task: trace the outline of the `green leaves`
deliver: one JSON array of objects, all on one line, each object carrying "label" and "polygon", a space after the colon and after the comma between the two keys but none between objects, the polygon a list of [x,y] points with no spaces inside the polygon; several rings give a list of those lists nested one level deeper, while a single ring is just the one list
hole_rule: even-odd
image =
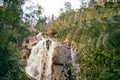
[{"label": "green leaves", "polygon": [[24,0],[4,0],[4,3],[8,4],[6,5],[8,6],[2,5],[4,6],[0,6],[0,79],[3,80],[28,80],[24,72],[22,72],[21,67],[19,63],[19,57],[17,53],[17,48],[16,48],[18,44],[17,42],[20,42],[26,35],[25,30],[26,32],[26,29],[24,25],[23,24],[22,20],[20,18],[21,10],[20,12],[21,2],[22,1]]},{"label": "green leaves", "polygon": [[[119,6],[120,2],[115,3],[109,2],[104,5],[105,6],[100,6],[96,5],[95,7],[89,8],[82,8],[76,11],[72,10],[71,10],[68,12],[62,13],[57,20],[52,21],[47,24],[47,26],[42,30],[47,30],[52,31],[54,37],[55,37],[61,41],[64,41],[66,38],[69,39],[71,45],[73,45],[72,42],[74,42],[74,43],[78,49],[77,53],[78,59],[79,64],[80,62],[80,71],[77,73],[75,73],[77,78],[79,75],[79,79],[77,80],[119,80],[120,74],[120,70],[119,66],[120,62],[120,45],[120,21],[120,8]],[[58,23],[57,25],[55,24]]]},{"label": "green leaves", "polygon": [[[120,73],[119,62],[120,53],[119,49],[120,39],[119,40],[120,34],[119,36],[120,30],[120,26],[119,20],[120,16],[114,16],[110,18],[96,19],[88,21],[80,22],[76,24],[75,23],[67,26],[63,26],[65,27],[63,28],[56,33],[58,39],[62,40],[62,41],[67,37],[70,41],[74,40],[77,45],[78,50],[77,55],[79,60],[78,60],[80,64],[80,70],[78,74],[80,74],[79,79],[82,80],[86,79],[89,80],[115,80],[113,79],[119,80]],[[77,78],[77,75],[76,76]]]}]

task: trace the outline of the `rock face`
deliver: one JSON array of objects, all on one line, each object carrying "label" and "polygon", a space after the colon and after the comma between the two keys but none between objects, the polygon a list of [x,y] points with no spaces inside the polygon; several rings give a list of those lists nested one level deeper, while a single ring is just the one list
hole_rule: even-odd
[{"label": "rock face", "polygon": [[22,45],[22,47],[19,51],[21,55],[22,53],[22,56],[26,59],[29,55],[31,52],[32,46],[33,46],[37,43],[39,43],[37,42],[43,38],[47,38],[52,36],[51,35],[47,33],[40,33],[36,35],[38,36],[34,35],[37,33],[34,28],[32,30],[30,27],[29,31],[30,31],[32,35],[23,40]]},{"label": "rock face", "polygon": [[[28,59],[27,60],[27,64],[25,68],[25,71],[28,75],[37,80],[71,80],[71,75],[72,73],[70,69],[72,67],[76,67],[76,49],[73,47],[72,47],[65,43],[61,43],[56,41],[52,39],[45,35],[47,34],[44,33],[40,33],[34,38],[30,40],[32,40],[35,42],[31,42],[28,46],[26,43],[27,48],[30,49],[31,49],[31,53]],[[30,46],[32,45],[32,47],[28,47]]]}]

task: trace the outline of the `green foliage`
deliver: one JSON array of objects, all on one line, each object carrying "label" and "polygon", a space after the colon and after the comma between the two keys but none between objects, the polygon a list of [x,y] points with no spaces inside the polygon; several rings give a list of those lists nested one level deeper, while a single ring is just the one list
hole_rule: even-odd
[{"label": "green foliage", "polygon": [[[51,21],[45,28],[52,31],[54,37],[55,37],[61,41],[64,41],[66,37],[67,38],[69,39],[71,45],[73,45],[72,43],[72,41],[74,41],[76,45],[73,46],[75,46],[78,48],[77,54],[78,58],[78,62],[80,63],[80,71],[77,73],[73,74],[75,80],[115,80],[119,80],[120,74],[120,67],[119,69],[120,63],[120,50],[119,52],[120,46],[119,47],[120,43],[120,16],[119,12],[120,12],[119,2],[115,3],[109,2],[110,3],[105,3],[105,5],[104,6],[100,6],[96,5],[95,7],[89,8],[82,8],[77,11],[71,11],[73,10],[61,14],[58,19],[53,22]],[[59,23],[59,25],[54,25],[55,23]],[[74,68],[73,71],[74,73]]]},{"label": "green foliage", "polygon": [[[23,17],[23,21],[24,20],[26,25],[29,26],[35,26],[36,24],[39,25],[36,23],[39,23],[39,21],[43,21],[44,19],[43,20],[41,16],[43,9],[39,4],[31,4],[31,6],[30,4],[28,8],[27,6],[27,10],[29,11],[25,12],[25,13]],[[31,1],[30,0],[30,2],[31,2]]]},{"label": "green foliage", "polygon": [[114,4],[113,2],[107,2],[106,4],[105,2],[105,7],[110,8],[111,8],[115,5]]},{"label": "green foliage", "polygon": [[[90,80],[119,80],[120,75],[119,60],[120,56],[119,51],[119,43],[120,43],[119,39],[120,31],[120,26],[119,28],[120,23],[119,20],[120,16],[114,16],[113,18],[107,19],[97,20],[93,20],[89,22],[85,22],[82,24],[84,24],[82,28],[80,30],[78,26],[78,29],[75,30],[79,32],[77,32],[73,35],[76,36],[75,40],[78,45],[78,53],[80,65],[80,79],[83,80],[85,79]],[[70,34],[69,32],[68,34]]]},{"label": "green foliage", "polygon": [[26,78],[25,73],[22,72],[20,67],[18,59],[19,59],[18,54],[17,56],[16,51],[13,45],[12,41],[11,37],[12,39],[11,32],[9,30],[5,29],[0,29],[0,79],[3,80],[27,80],[27,76]]},{"label": "green foliage", "polygon": [[21,0],[3,0],[4,5],[2,6],[0,6],[0,80],[28,80],[28,79],[25,74],[21,69],[21,67],[19,63],[19,55],[17,53],[17,49],[19,46],[17,45],[22,44],[19,42],[21,42],[23,38],[27,36],[28,32],[21,19],[20,16],[22,12],[21,9],[21,4],[25,1]]},{"label": "green foliage", "polygon": [[70,11],[71,9],[71,3],[70,2],[66,2],[64,3],[66,11]]},{"label": "green foliage", "polygon": [[[54,27],[55,28],[57,29],[62,27],[63,28],[69,25],[70,25],[86,21],[88,21],[96,19],[102,19],[106,17],[106,18],[110,18],[114,16],[115,15],[116,15],[120,14],[120,11],[119,2],[116,3],[110,2],[107,3],[106,2],[104,6],[96,5],[94,7],[86,8],[87,7],[81,8],[80,9],[73,11],[75,10],[69,10],[66,12],[61,13],[61,14],[58,18],[58,19],[54,21],[50,21],[45,28],[45,31],[47,28],[50,29],[52,27],[54,26]],[[59,25],[55,25],[55,26],[54,25],[55,23],[59,23]],[[50,28],[49,28],[47,27],[50,27]]]},{"label": "green foliage", "polygon": [[80,63],[80,72],[77,74],[80,74],[79,79],[82,80],[86,79],[89,80],[119,80],[120,75],[119,60],[120,55],[119,52],[120,38],[119,40],[120,34],[120,16],[114,16],[111,18],[105,18],[97,20],[96,19],[73,24],[74,25],[67,26],[63,28],[55,34],[55,38],[56,37],[62,41],[65,40],[66,36],[70,41],[74,40],[77,45],[78,50],[77,54],[78,58],[78,62]]}]

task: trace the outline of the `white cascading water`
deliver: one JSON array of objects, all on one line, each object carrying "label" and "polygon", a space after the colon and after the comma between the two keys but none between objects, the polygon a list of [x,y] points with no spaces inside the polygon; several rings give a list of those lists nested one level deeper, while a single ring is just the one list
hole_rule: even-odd
[{"label": "white cascading water", "polygon": [[[28,59],[27,60],[27,64],[25,68],[25,71],[28,75],[37,80],[51,80],[52,78],[51,79],[52,69],[52,62],[53,54],[55,50],[55,47],[59,46],[61,44],[52,40],[53,39],[42,38],[37,44],[32,47],[31,53]],[[76,65],[76,61],[75,57],[76,59],[75,48],[74,50],[72,46],[71,49],[70,53],[71,52],[72,63],[74,67]],[[47,43],[48,39],[50,41],[49,44]],[[40,33],[39,35],[41,35]]]},{"label": "white cascading water", "polygon": [[47,53],[48,57],[47,60],[47,64],[46,62],[47,66],[46,64],[45,76],[46,79],[44,80],[51,80],[52,67],[52,54],[54,53],[54,49],[56,46],[56,42],[53,42],[53,40],[50,46],[49,51]]},{"label": "white cascading water", "polygon": [[72,45],[71,48],[71,52],[72,64],[74,66],[76,66],[76,50]]},{"label": "white cascading water", "polygon": [[32,77],[39,80],[41,79],[41,77],[43,70],[43,66],[44,66],[42,62],[43,58],[42,58],[44,53],[46,53],[47,52],[46,47],[44,44],[46,44],[44,42],[46,41],[44,39],[39,42],[38,43],[38,44],[32,47],[31,55],[29,57],[27,61],[27,65],[25,69],[27,74],[28,74]]}]

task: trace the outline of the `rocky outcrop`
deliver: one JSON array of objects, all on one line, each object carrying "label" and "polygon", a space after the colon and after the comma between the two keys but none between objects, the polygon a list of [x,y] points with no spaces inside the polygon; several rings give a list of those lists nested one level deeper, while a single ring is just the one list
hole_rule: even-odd
[{"label": "rocky outcrop", "polygon": [[[38,35],[31,38],[31,37],[28,38],[23,45],[25,47],[31,51],[31,53],[28,59],[27,60],[26,73],[30,76],[36,79],[37,80],[68,80],[66,79],[71,80],[72,78],[71,66],[72,67],[76,67],[76,52],[75,48],[69,45],[68,40],[64,41],[64,43],[62,43],[58,42],[54,39],[49,38],[52,37],[47,33],[39,33]],[[24,53],[28,52],[24,50],[23,50]],[[32,48],[32,52],[31,50]]]},{"label": "rocky outcrop", "polygon": [[23,40],[22,45],[22,46],[19,50],[19,52],[22,56],[22,58],[27,59],[31,51],[33,44],[34,46],[37,42],[36,37],[35,36],[31,36]]},{"label": "rocky outcrop", "polygon": [[[22,47],[19,50],[22,56],[22,60],[27,60],[27,62],[24,66],[24,68],[26,64],[26,69],[25,69],[27,74],[30,79],[34,80],[71,80],[72,78],[72,74],[71,67],[76,67],[76,58],[75,60],[76,55],[73,55],[77,53],[76,52],[74,47],[70,46],[70,42],[68,38],[67,38],[62,42],[58,42],[55,38],[54,39],[50,33],[42,32],[44,33],[39,33],[33,28],[28,28],[29,31],[31,35],[25,39],[24,39],[22,43]],[[74,45],[74,42],[71,43]]]},{"label": "rocky outcrop", "polygon": [[71,60],[71,54],[70,56],[71,52],[70,50],[71,50],[70,46],[69,46],[65,44],[60,44],[62,45],[57,47],[56,46],[55,51],[53,55],[53,69],[52,80],[64,80],[68,79],[71,75],[70,76],[71,73],[68,74],[69,68],[72,67],[72,60],[71,62],[72,58]]},{"label": "rocky outcrop", "polygon": [[[38,33],[38,31],[31,27],[29,28],[28,29],[31,35],[32,35],[24,39],[22,43],[22,47],[19,49],[20,54],[22,54],[23,58],[25,58],[25,59],[28,58],[29,54],[31,53],[32,46],[34,46],[38,41],[41,40],[42,38],[48,38],[49,37],[49,38],[52,38],[52,35],[48,33]],[[38,34],[37,33],[38,33]],[[36,34],[37,34],[37,35]]]}]

